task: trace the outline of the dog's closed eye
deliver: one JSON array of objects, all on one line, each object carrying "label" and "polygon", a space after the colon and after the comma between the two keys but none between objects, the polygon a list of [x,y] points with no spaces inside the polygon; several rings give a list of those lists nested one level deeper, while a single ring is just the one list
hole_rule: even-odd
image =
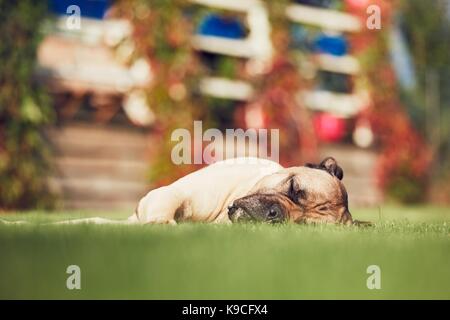
[{"label": "dog's closed eye", "polygon": [[300,199],[306,199],[306,197],[307,195],[305,190],[301,189],[298,183],[295,178],[291,178],[290,180],[290,184],[288,194],[287,196],[295,203],[299,205]]}]

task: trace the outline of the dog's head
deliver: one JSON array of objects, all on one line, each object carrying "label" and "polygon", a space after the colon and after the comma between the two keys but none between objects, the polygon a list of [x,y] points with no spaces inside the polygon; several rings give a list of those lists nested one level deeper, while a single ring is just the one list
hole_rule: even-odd
[{"label": "dog's head", "polygon": [[232,222],[250,220],[272,222],[290,221],[297,223],[339,223],[347,225],[360,222],[354,222],[348,208],[348,199],[346,190],[342,182],[343,170],[332,157],[324,159],[320,164],[310,164],[300,167],[287,168],[260,180],[248,196],[235,200],[229,208],[229,216]]}]

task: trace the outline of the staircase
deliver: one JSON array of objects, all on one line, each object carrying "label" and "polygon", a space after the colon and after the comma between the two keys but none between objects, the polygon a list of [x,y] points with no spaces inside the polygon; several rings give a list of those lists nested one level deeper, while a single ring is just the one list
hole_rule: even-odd
[{"label": "staircase", "polygon": [[71,124],[58,128],[52,128],[47,132],[54,149],[53,161],[55,172],[50,179],[51,187],[61,196],[65,208],[74,209],[116,209],[133,211],[139,199],[150,189],[146,178],[149,168],[148,155],[148,145],[152,143],[150,135],[134,128],[115,127],[110,125],[93,124]]},{"label": "staircase", "polygon": [[332,156],[338,161],[344,172],[343,182],[346,187],[349,197],[349,203],[350,207],[373,206],[379,204],[382,199],[382,195],[376,184],[375,173],[375,166],[377,157],[377,153],[372,150],[363,149],[348,145],[327,145],[322,147],[320,151],[321,157]]}]

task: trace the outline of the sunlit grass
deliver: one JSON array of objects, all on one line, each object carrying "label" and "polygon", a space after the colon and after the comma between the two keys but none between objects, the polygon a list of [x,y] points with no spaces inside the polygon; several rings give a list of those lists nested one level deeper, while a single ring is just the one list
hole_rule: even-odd
[{"label": "sunlit grass", "polygon": [[[96,215],[116,219],[126,218],[127,213],[83,212],[67,212],[47,214],[39,212],[0,216],[1,219],[30,221],[25,225],[0,225],[0,298],[93,298],[222,299],[242,299],[360,298],[365,299],[390,298],[450,298],[450,213],[448,208],[428,207],[401,208],[385,207],[352,211],[357,219],[375,221],[375,227],[365,228],[333,226],[267,225],[230,225],[184,224],[176,226],[48,225],[42,225],[46,222]],[[66,267],[73,264],[81,266],[82,290],[71,290],[66,289]],[[381,290],[369,290],[366,285],[368,266],[374,264],[381,267]]]}]

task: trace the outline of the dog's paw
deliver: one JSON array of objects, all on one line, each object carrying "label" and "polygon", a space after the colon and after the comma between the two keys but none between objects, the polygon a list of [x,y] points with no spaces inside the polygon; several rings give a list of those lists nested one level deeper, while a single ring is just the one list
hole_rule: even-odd
[{"label": "dog's paw", "polygon": [[368,221],[353,220],[353,225],[360,227],[372,227],[373,225],[373,223]]},{"label": "dog's paw", "polygon": [[153,218],[146,221],[145,224],[164,224],[173,225],[177,225],[177,222],[173,219],[161,218]]}]

